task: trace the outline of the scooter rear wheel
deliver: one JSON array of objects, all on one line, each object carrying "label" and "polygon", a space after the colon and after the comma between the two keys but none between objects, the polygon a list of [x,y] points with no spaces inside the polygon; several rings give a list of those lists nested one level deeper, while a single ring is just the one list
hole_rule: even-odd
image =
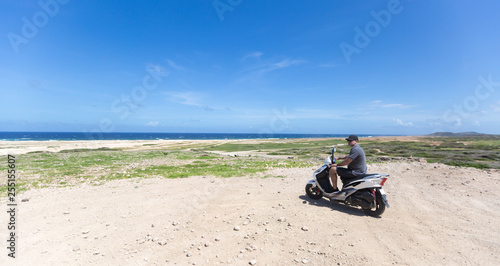
[{"label": "scooter rear wheel", "polygon": [[322,192],[317,186],[313,186],[312,184],[307,184],[305,188],[306,194],[312,199],[316,199],[314,200],[320,199],[323,197],[323,193]]},{"label": "scooter rear wheel", "polygon": [[385,210],[385,204],[383,201],[382,196],[379,190],[377,188],[375,192],[376,198],[376,203],[374,208],[368,209],[363,209],[364,213],[371,216],[376,217],[377,217],[383,214]]}]

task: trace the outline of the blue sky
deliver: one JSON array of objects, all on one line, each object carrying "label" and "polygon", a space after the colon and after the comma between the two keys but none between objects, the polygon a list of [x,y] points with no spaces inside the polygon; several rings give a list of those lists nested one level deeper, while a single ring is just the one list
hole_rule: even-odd
[{"label": "blue sky", "polygon": [[500,26],[498,1],[418,1],[414,0],[364,1],[269,1],[251,0],[87,1],[56,0],[24,1],[0,0],[0,89],[2,93],[2,113],[0,117],[0,131],[173,132],[288,133],[426,134],[438,131],[471,131],[500,134]]}]

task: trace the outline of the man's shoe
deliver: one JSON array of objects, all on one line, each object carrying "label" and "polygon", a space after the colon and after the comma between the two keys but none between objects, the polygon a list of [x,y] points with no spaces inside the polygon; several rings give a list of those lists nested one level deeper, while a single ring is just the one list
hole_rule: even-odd
[{"label": "man's shoe", "polygon": [[335,201],[337,198],[338,197],[342,195],[342,191],[339,191],[338,189],[334,191],[328,195],[328,197],[330,200],[331,201]]}]

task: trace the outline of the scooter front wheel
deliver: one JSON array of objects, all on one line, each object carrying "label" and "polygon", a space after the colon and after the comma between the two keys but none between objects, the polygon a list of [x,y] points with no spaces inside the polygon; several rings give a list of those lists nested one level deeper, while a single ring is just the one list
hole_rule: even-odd
[{"label": "scooter front wheel", "polygon": [[314,200],[321,199],[323,195],[323,194],[321,190],[316,186],[314,186],[311,184],[307,184],[305,188],[306,194],[312,199],[316,199]]}]

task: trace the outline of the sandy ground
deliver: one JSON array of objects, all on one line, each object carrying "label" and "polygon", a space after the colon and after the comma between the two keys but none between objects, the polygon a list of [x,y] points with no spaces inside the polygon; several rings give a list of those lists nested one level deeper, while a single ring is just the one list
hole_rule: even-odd
[{"label": "sandy ground", "polygon": [[[104,147],[109,148],[118,148],[126,150],[141,150],[178,147],[180,148],[189,147],[195,145],[205,145],[203,144],[217,145],[229,142],[248,143],[256,143],[264,141],[262,140],[250,139],[248,140],[95,140],[73,141],[0,141],[0,155],[15,154],[25,154],[29,152],[45,151],[50,152],[58,152],[62,150],[83,149],[95,149]],[[395,137],[377,137],[363,138],[372,140],[385,141],[399,140],[402,141],[418,141],[420,136],[397,136]],[[305,141],[308,139],[282,139],[280,140],[271,140],[277,142]],[[327,140],[332,138],[318,139],[312,140]]]},{"label": "sandy ground", "polygon": [[96,149],[105,147],[110,149],[117,148],[125,150],[138,150],[157,149],[163,147],[167,148],[178,147],[182,148],[194,145],[207,144],[221,144],[234,141],[235,140],[149,140],[85,140],[83,141],[0,141],[0,155],[15,154],[13,155],[25,154],[31,152],[43,151],[52,152],[58,152],[62,150],[83,149]]},{"label": "sandy ground", "polygon": [[[251,178],[247,177],[166,179],[119,180],[96,186],[83,184],[73,187],[31,190],[18,196],[16,219],[17,244],[16,259],[7,257],[8,215],[4,210],[0,217],[0,235],[5,246],[0,253],[0,265],[228,265],[364,265],[500,265],[500,192],[496,189],[500,184],[500,172],[496,170],[487,171],[418,162],[395,162],[369,165],[369,172],[385,173],[391,175],[384,187],[391,205],[380,218],[365,216],[362,210],[325,200],[311,200],[305,195],[304,188],[315,168],[275,169],[267,173],[277,178]],[[0,202],[7,209],[5,196]]]}]

